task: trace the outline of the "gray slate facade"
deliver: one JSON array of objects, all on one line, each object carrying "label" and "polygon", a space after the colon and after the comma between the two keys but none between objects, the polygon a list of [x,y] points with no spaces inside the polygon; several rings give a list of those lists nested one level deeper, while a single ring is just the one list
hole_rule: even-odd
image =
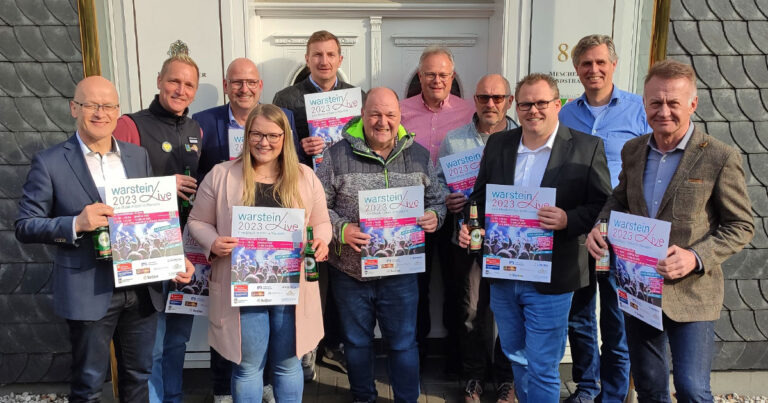
[{"label": "gray slate facade", "polygon": [[749,247],[726,262],[723,267],[725,278],[725,298],[721,316],[715,327],[717,348],[714,370],[768,370],[768,235],[768,195],[766,191],[768,180],[768,0],[672,0],[667,57],[692,64],[697,72],[699,105],[694,119],[710,134],[742,151],[749,194],[752,201],[756,233]]},{"label": "gray slate facade", "polygon": [[39,245],[21,245],[15,240],[13,224],[17,214],[17,204],[32,156],[38,151],[65,140],[74,131],[74,121],[70,116],[68,102],[73,96],[76,84],[83,76],[77,7],[76,0],[0,0],[0,184],[0,277],[0,384],[22,382],[60,382],[69,378],[71,357],[66,323],[53,314],[51,290],[52,248]]}]

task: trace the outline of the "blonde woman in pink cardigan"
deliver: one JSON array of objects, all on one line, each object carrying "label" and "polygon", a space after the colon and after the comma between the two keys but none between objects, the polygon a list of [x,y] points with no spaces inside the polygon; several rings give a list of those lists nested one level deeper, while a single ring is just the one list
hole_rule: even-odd
[{"label": "blonde woman in pink cardigan", "polygon": [[323,334],[322,314],[317,282],[306,282],[302,266],[298,305],[279,305],[255,307],[232,307],[230,302],[231,252],[237,244],[237,239],[231,236],[232,206],[245,206],[304,208],[305,212],[305,224],[314,228],[314,245],[317,260],[326,260],[331,235],[331,226],[323,188],[313,171],[298,162],[288,121],[280,108],[266,104],[255,107],[246,121],[246,140],[241,158],[216,165],[200,184],[188,224],[191,234],[205,250],[212,262],[212,275],[210,283],[209,342],[222,356],[234,363],[232,378],[232,393],[235,402],[262,402],[263,372],[268,356],[273,379],[275,397],[280,402],[302,401],[303,377],[299,357],[316,347]]}]

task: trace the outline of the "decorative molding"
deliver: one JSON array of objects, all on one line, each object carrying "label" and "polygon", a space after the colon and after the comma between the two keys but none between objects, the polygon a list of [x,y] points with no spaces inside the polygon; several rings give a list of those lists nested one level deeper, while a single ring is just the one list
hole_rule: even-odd
[{"label": "decorative molding", "polygon": [[370,84],[371,88],[381,86],[381,73],[382,69],[381,56],[382,49],[381,42],[382,31],[381,33],[382,17],[380,16],[372,16],[369,18],[370,30],[370,52],[371,56],[370,63]]},{"label": "decorative molding", "polygon": [[390,36],[393,38],[395,46],[400,47],[421,47],[434,46],[457,47],[472,47],[476,45],[479,36],[475,34],[432,35],[428,36],[422,35],[398,34],[394,34]]},{"label": "decorative molding", "polygon": [[298,2],[274,2],[246,0],[250,9],[256,14],[268,17],[284,17],[282,16],[321,18],[347,18],[377,16],[388,17],[429,18],[442,17],[475,18],[489,17],[494,13],[495,5],[493,1],[482,2],[452,3],[411,3],[389,2]]},{"label": "decorative molding", "polygon": [[[272,35],[275,46],[305,46],[311,34],[276,33]],[[339,40],[342,47],[347,46],[354,46],[357,42],[358,34],[335,34]]]}]

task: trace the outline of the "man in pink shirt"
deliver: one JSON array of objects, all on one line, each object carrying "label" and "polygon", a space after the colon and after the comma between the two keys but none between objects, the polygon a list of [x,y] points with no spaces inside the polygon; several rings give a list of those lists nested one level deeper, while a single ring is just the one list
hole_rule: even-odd
[{"label": "man in pink shirt", "polygon": [[[449,49],[442,47],[427,47],[420,57],[418,72],[422,93],[401,101],[401,123],[407,131],[415,134],[414,140],[429,151],[432,164],[436,163],[440,146],[448,131],[455,129],[470,122],[475,111],[474,104],[450,93],[455,74],[453,55]],[[431,329],[429,293],[429,287],[431,275],[432,257],[436,255],[434,249],[443,245],[450,246],[452,230],[444,228],[435,233],[426,235],[426,271],[418,276],[419,296],[417,319],[417,337],[421,358],[424,359],[426,348],[426,339]],[[443,261],[441,255],[441,266],[452,263]]]},{"label": "man in pink shirt", "polygon": [[453,56],[449,49],[442,47],[427,47],[420,57],[418,72],[422,93],[401,101],[402,123],[407,130],[415,134],[415,141],[429,150],[432,163],[436,162],[440,145],[448,131],[464,125],[470,121],[475,110],[472,103],[449,93],[455,75]]}]

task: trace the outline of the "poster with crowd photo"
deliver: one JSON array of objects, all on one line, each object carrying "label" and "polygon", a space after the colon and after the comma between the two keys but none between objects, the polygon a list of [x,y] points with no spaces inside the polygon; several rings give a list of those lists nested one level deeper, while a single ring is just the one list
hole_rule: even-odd
[{"label": "poster with crowd photo", "polygon": [[475,148],[443,157],[439,159],[446,181],[451,193],[462,192],[467,198],[471,194],[478,174],[484,146],[480,146]]},{"label": "poster with crowd photo", "polygon": [[[304,95],[309,135],[323,138],[326,148],[340,140],[342,136],[342,129],[350,120],[361,115],[362,101],[362,96],[360,88],[351,88],[338,90],[308,94]],[[313,164],[315,171],[322,162],[322,154],[313,157]]]},{"label": "poster with crowd photo", "polygon": [[486,188],[485,221],[485,239],[483,249],[482,277],[550,283],[551,277],[551,268],[553,244],[553,231],[541,228],[537,213],[541,207],[555,205],[557,189],[549,188],[511,186],[489,184]]},{"label": "poster with crowd photo", "polygon": [[129,179],[105,185],[106,204],[114,208],[114,215],[109,218],[109,223],[115,285],[119,287],[171,279],[178,273],[186,270],[177,203],[175,176]]},{"label": "poster with crowd photo", "polygon": [[425,272],[425,233],[417,222],[418,218],[424,215],[424,186],[413,186],[363,191],[358,192],[359,203],[360,231],[371,236],[369,244],[361,247],[361,257],[362,277],[373,277]]},{"label": "poster with crowd photo", "polygon": [[289,305],[297,305],[298,299],[302,257],[302,240],[304,229],[304,209],[296,209],[235,206],[232,213],[232,236],[238,238],[238,244],[231,253],[231,306]]},{"label": "poster with crowd photo", "polygon": [[185,256],[194,265],[195,269],[194,275],[188,284],[170,283],[170,289],[166,305],[165,311],[169,313],[187,314],[194,315],[208,315],[208,310],[209,282],[211,271],[211,266],[202,248],[190,234],[189,235],[188,227],[183,230],[182,236]]},{"label": "poster with crowd photo", "polygon": [[227,130],[228,134],[228,143],[229,159],[233,160],[237,158],[241,155],[245,141],[245,136],[244,129],[236,128],[229,127]]},{"label": "poster with crowd photo", "polygon": [[656,266],[658,261],[666,257],[671,224],[667,222],[639,216],[612,211],[610,216],[608,228],[608,238],[615,256],[617,291],[620,308],[625,312],[663,331],[662,316],[662,305],[663,277],[656,272]]}]

